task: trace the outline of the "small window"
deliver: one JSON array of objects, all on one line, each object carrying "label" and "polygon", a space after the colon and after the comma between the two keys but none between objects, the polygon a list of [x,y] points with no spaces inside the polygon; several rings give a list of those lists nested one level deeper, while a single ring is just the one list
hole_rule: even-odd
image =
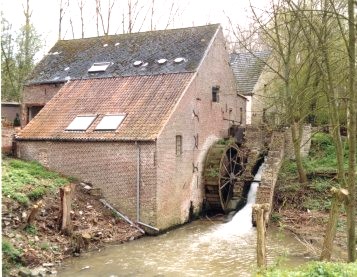
[{"label": "small window", "polygon": [[177,135],[176,138],[176,156],[181,156],[182,152],[182,137],[181,135]]},{"label": "small window", "polygon": [[92,116],[78,116],[70,123],[66,129],[66,130],[71,131],[84,131],[88,129],[88,128],[92,123],[96,117],[95,115],[90,115]]},{"label": "small window", "polygon": [[244,123],[243,122],[243,109],[244,108],[240,107],[240,124]]},{"label": "small window", "polygon": [[97,126],[96,126],[95,130],[99,130],[106,131],[116,130],[125,118],[125,115],[105,115],[101,120]]},{"label": "small window", "polygon": [[110,64],[110,62],[102,62],[98,63],[93,63],[93,65],[88,70],[88,72],[102,72],[106,71],[106,70]]},{"label": "small window", "polygon": [[218,104],[219,100],[219,91],[220,87],[219,86],[215,86],[213,87],[212,88],[212,102],[217,102]]}]

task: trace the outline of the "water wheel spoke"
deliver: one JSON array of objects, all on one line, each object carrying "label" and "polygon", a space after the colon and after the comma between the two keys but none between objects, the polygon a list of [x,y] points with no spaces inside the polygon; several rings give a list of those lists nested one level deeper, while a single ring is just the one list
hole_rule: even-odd
[{"label": "water wheel spoke", "polygon": [[228,175],[230,174],[230,173],[227,168],[224,162],[222,163],[225,170]]},{"label": "water wheel spoke", "polygon": [[219,189],[221,190],[226,186],[228,185],[226,184],[229,184],[231,180],[229,178],[228,181],[223,184]]},{"label": "water wheel spoke", "polygon": [[236,160],[233,160],[234,165],[233,168],[233,173],[235,173],[236,165],[239,164]]}]

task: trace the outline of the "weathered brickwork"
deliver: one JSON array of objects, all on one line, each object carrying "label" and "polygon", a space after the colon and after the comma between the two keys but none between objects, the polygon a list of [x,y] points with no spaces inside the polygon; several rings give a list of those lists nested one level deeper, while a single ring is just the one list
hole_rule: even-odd
[{"label": "weathered brickwork", "polygon": [[2,149],[2,153],[6,154],[10,154],[12,153],[13,145],[13,141],[14,137],[20,130],[20,128],[18,127],[2,127],[1,130],[2,139],[1,137]]},{"label": "weathered brickwork", "polygon": [[[223,35],[220,31],[196,75],[164,129],[157,141],[157,156],[158,164],[157,168],[158,184],[157,196],[158,218],[158,227],[164,228],[187,221],[191,204],[196,212],[201,209],[203,198],[203,186],[201,180],[204,159],[208,149],[218,138],[227,137],[229,128],[232,124],[232,120],[239,125],[241,111],[243,111],[242,119],[245,123],[245,99],[236,96],[235,81],[233,74],[228,64],[228,55],[224,43]],[[175,142],[177,134],[183,137],[183,152],[181,156],[176,156]],[[220,99],[219,103],[212,102],[212,86],[220,86]],[[198,134],[198,144],[194,143]]]},{"label": "weathered brickwork", "polygon": [[156,226],[156,196],[155,143],[147,143],[101,142],[26,142],[22,141],[18,143],[18,156],[23,159],[30,160],[36,160],[48,168],[90,183],[96,188],[101,188],[105,199],[109,202],[116,208],[131,218],[136,220],[137,204],[138,158],[140,154],[140,221]]},{"label": "weathered brickwork", "polygon": [[23,92],[23,98],[21,108],[21,123],[23,128],[28,122],[28,108],[34,106],[44,106],[59,90],[64,84],[51,84],[33,85],[25,86]]},{"label": "weathered brickwork", "polygon": [[[229,59],[226,49],[222,31],[220,30],[202,63],[181,98],[155,142],[149,143],[115,142],[41,142],[19,141],[18,153],[21,158],[38,161],[52,169],[78,178],[102,189],[105,199],[120,211],[135,220],[137,209],[137,176],[140,176],[140,221],[159,228],[163,230],[177,224],[181,224],[188,220],[191,204],[194,212],[200,211],[203,199],[203,187],[201,181],[202,170],[205,156],[209,147],[220,138],[227,137],[229,128],[233,123],[237,125],[245,123],[245,99],[236,95],[235,79],[228,63]],[[182,154],[176,156],[176,139],[178,135],[182,136]],[[212,86],[219,86],[219,103],[212,101]],[[140,148],[140,175],[137,171],[138,144]]]}]

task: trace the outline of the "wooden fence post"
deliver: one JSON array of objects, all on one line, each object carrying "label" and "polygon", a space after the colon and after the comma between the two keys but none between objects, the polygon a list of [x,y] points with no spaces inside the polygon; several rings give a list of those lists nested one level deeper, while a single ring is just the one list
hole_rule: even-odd
[{"label": "wooden fence post", "polygon": [[71,184],[59,189],[60,190],[60,196],[61,200],[60,211],[60,216],[59,220],[60,224],[60,229],[64,234],[69,235],[72,233],[72,225],[70,216],[72,200],[74,191],[75,189],[75,184]]},{"label": "wooden fence post", "polygon": [[267,203],[263,204],[257,204],[253,205],[253,214],[254,212],[256,216],[257,236],[257,264],[259,268],[264,268],[264,270],[267,266],[266,251],[266,226],[267,214],[269,211],[270,207],[271,206]]},{"label": "wooden fence post", "polygon": [[340,207],[343,202],[347,201],[348,197],[348,191],[345,189],[338,189],[334,187],[331,190],[332,198],[332,202],[329,216],[329,220],[326,229],[324,241],[320,258],[320,260],[325,260],[329,261],[331,258],[333,246],[333,241],[336,234],[337,222],[338,218],[339,210]]}]

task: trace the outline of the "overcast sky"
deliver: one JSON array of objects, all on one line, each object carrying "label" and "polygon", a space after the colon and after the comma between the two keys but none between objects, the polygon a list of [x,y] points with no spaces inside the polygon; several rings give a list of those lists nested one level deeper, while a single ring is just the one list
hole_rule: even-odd
[{"label": "overcast sky", "polygon": [[[228,28],[228,16],[235,24],[248,25],[250,15],[249,0],[176,0],[174,9],[179,8],[179,15],[172,24],[168,28],[175,28],[204,25],[208,23],[221,23],[224,29]],[[31,20],[37,31],[41,34],[45,45],[44,52],[48,52],[49,48],[54,45],[58,37],[59,4],[60,0],[30,0],[30,4],[32,12]],[[2,0],[2,11],[5,17],[13,26],[16,31],[24,22],[23,7],[26,1],[24,0]],[[67,39],[72,39],[72,34],[69,22],[70,16],[75,28],[75,37],[79,38],[81,35],[79,17],[79,9],[77,3],[81,0],[70,0],[71,10],[66,12],[63,22],[62,33],[62,38]],[[172,0],[155,0],[155,7],[154,22],[156,29],[164,29],[167,23]],[[95,19],[95,0],[83,0],[86,4],[84,18],[86,27],[85,30],[85,37],[96,36]],[[127,6],[127,0],[116,0],[113,10],[112,20],[110,34],[121,33],[121,28],[122,8]],[[153,0],[139,0],[140,4],[147,6],[141,10],[141,16],[144,16]],[[269,0],[251,0],[253,6],[260,8]],[[148,22],[141,27],[140,31],[148,31],[150,26]],[[102,0],[103,6],[106,4],[109,0]],[[139,28],[141,24],[136,24],[136,32]]]}]

